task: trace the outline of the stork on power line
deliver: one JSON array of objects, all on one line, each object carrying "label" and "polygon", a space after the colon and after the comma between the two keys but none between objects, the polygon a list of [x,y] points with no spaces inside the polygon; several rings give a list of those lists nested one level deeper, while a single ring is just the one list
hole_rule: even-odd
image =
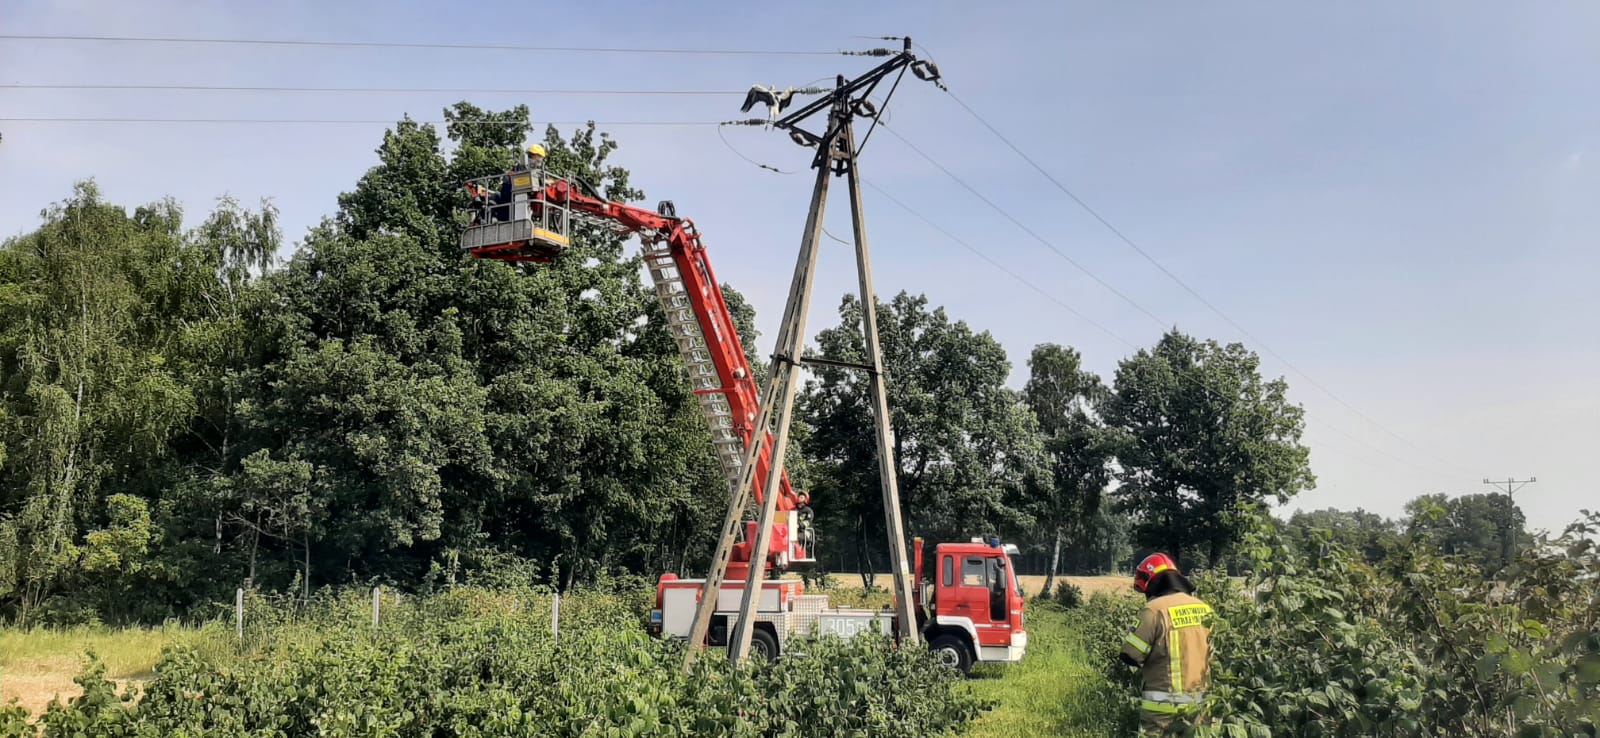
[{"label": "stork on power line", "polygon": [[[777,488],[787,450],[800,369],[808,364],[853,368],[868,373],[875,426],[881,485],[893,579],[897,634],[903,644],[918,642],[912,578],[900,508],[892,434],[885,387],[859,173],[859,154],[872,129],[858,142],[854,126],[857,117],[877,121],[881,106],[868,99],[883,81],[895,77],[882,101],[885,107],[907,70],[922,80],[938,83],[938,69],[913,55],[911,39],[905,37],[903,50],[878,49],[865,54],[891,57],[873,69],[849,81],[839,74],[835,87],[820,98],[778,118],[793,100],[789,89],[755,86],[746,97],[744,112],[764,102],[772,118],[733,122],[787,131],[795,143],[816,149],[811,166],[817,172],[795,271],[756,424],[709,573],[702,587],[688,641],[685,666],[692,664],[710,626],[743,516],[752,499],[756,465],[763,445],[770,442],[771,472],[766,478],[752,544],[754,551],[768,550],[778,498]],[[845,176],[849,195],[868,364],[856,364],[803,357],[803,348],[817,258],[831,179]],[[749,652],[765,573],[764,566],[748,566],[734,633],[728,642],[728,658],[736,663]]]}]

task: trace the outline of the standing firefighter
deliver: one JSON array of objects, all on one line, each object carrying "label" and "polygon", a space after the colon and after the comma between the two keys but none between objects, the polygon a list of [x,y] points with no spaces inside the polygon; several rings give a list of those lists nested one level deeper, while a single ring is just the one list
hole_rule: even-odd
[{"label": "standing firefighter", "polygon": [[1212,611],[1211,607],[1192,595],[1194,587],[1170,557],[1161,552],[1144,558],[1135,571],[1133,588],[1146,596],[1147,601],[1140,613],[1137,627],[1125,636],[1119,659],[1142,672],[1141,735],[1184,735],[1188,718],[1203,701],[1208,684],[1210,647],[1206,620]]}]

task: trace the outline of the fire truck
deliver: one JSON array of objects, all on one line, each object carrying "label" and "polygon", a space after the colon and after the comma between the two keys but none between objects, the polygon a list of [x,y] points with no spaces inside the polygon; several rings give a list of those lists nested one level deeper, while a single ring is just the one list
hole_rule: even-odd
[{"label": "fire truck", "polygon": [[[695,224],[664,200],[654,211],[604,199],[594,188],[526,162],[507,173],[465,183],[474,205],[459,246],[475,258],[538,264],[552,261],[570,248],[576,231],[586,228],[639,236],[644,263],[711,433],[715,454],[730,485],[737,485],[747,443],[751,441],[759,407],[759,393],[730,313]],[[923,572],[924,546],[917,538],[914,549],[917,628],[942,663],[965,673],[977,662],[1019,662],[1027,646],[1022,594],[1013,573],[1016,548],[992,538],[936,545],[929,571]],[[775,576],[764,580],[751,645],[755,657],[773,660],[796,649],[800,641],[826,633],[847,637],[869,632],[897,633],[894,611],[832,607],[826,594],[806,594],[803,581]],[[779,480],[777,510],[767,552],[752,552],[757,522],[746,521],[744,541],[735,545],[705,645],[724,648],[734,631],[749,566],[764,566],[773,576],[814,562],[808,496],[793,489],[785,473]],[[660,578],[649,628],[655,636],[687,639],[704,579],[680,579],[668,573]],[[756,457],[755,484],[758,505],[771,468],[770,441]]]}]

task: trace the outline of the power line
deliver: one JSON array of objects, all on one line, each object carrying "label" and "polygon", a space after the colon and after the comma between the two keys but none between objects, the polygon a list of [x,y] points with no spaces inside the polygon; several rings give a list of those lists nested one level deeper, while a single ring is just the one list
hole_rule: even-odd
[{"label": "power line", "polygon": [[[869,180],[863,179],[863,183],[879,195],[953,242],[982,259],[1003,273],[1131,350],[1138,350],[1138,345],[1088,316],[954,234]],[[1415,471],[1426,473],[1425,469],[1410,460],[1395,455],[1319,418],[1303,413],[1304,420],[1332,431],[1354,443]],[[1023,229],[1028,229],[982,194],[957,179],[967,189]],[[1185,373],[1176,375],[1188,379],[1198,388],[1217,399],[1224,399],[1222,395],[1193,376]],[[1126,300],[1131,300],[1105,283],[1099,276],[1062,254],[1075,266],[1089,276]],[[954,179],[948,170],[886,126],[889,131]],[[750,159],[734,150],[735,154],[761,168],[781,173],[788,173]],[[828,234],[831,238],[844,244],[843,240]]]},{"label": "power line", "polygon": [[779,174],[787,175],[796,173],[795,171],[781,170],[774,166],[763,163],[752,158],[739,151],[725,136],[723,125],[719,125],[716,130],[719,138],[726,148],[738,157],[760,169]]},{"label": "power line", "polygon": [[[1109,337],[1131,349],[1138,350],[1137,344],[1088,317],[1073,307],[937,224],[929,218],[893,196],[870,181],[863,180],[866,185],[878,194],[952,241],[966,249],[1025,286],[1094,327]],[[1331,431],[1368,450],[1415,471],[1424,473],[1428,471],[1416,463],[1368,443],[1353,434],[1312,415],[1303,413],[1302,416],[1308,424],[1314,424]],[[1175,375],[1187,379],[1199,389],[1217,399],[1225,399],[1221,394],[1188,373],[1179,373]]]},{"label": "power line", "polygon": [[953,92],[946,90],[949,97],[1078,206],[1109,231],[1120,241],[1133,250],[1212,312],[1221,318],[1246,338],[1325,395],[1363,420],[1396,439],[1448,466],[1454,465],[1395,432],[1359,410],[1319,382],[1257,337],[1173,272],[1119,229],[1022,150],[972,107]]},{"label": "power line", "polygon": [[0,34],[0,40],[68,42],[102,42],[273,46],[290,47],[414,49],[430,49],[476,51],[507,51],[530,52],[698,55],[798,56],[837,55],[844,52],[830,51],[744,49],[709,49],[536,46],[464,43],[382,42],[352,41],[323,41],[304,39],[251,39],[229,38],[62,35],[32,34]]},{"label": "power line", "polygon": [[884,198],[963,248],[974,254],[1017,281],[1113,339],[1132,349],[1137,349],[1137,345],[1121,336],[997,261],[981,250],[955,235],[912,208],[869,180],[863,180],[864,184]]},{"label": "power line", "polygon": [[963,188],[1053,252],[1099,284],[1104,288],[1147,316],[1165,330],[1168,323],[1138,302],[1122,292],[1088,268],[1084,266],[987,197],[952,172],[941,163],[885,124],[884,129]]},{"label": "power line", "polygon": [[[205,119],[199,118],[93,117],[0,117],[0,122],[16,123],[109,123],[152,124],[238,124],[281,125],[340,125],[353,124],[370,125],[375,124],[394,125],[402,121],[391,119],[261,119],[227,118]],[[677,126],[718,126],[718,121],[540,121],[543,125],[586,125],[593,123],[598,126],[666,127]],[[496,119],[460,119],[452,121],[441,119],[413,119],[405,121],[422,124],[474,124],[505,125],[509,121]]]},{"label": "power line", "polygon": [[380,93],[411,94],[434,93],[469,94],[603,95],[632,96],[636,95],[697,96],[743,95],[747,91],[737,90],[663,90],[637,89],[633,90],[508,88],[463,88],[427,87],[409,88],[387,87],[334,87],[148,84],[65,84],[43,83],[0,84],[0,89],[37,90],[169,91],[240,92],[265,93]]}]

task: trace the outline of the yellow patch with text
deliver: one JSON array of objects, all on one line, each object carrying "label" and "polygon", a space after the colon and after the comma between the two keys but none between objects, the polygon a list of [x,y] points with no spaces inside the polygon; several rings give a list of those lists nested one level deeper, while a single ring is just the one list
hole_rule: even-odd
[{"label": "yellow patch with text", "polygon": [[517,176],[513,178],[513,187],[527,187],[531,185],[531,176],[523,175],[525,176]]},{"label": "yellow patch with text", "polygon": [[1172,629],[1180,629],[1204,625],[1204,618],[1212,612],[1212,608],[1208,605],[1202,604],[1176,606],[1169,609],[1169,613]]}]

